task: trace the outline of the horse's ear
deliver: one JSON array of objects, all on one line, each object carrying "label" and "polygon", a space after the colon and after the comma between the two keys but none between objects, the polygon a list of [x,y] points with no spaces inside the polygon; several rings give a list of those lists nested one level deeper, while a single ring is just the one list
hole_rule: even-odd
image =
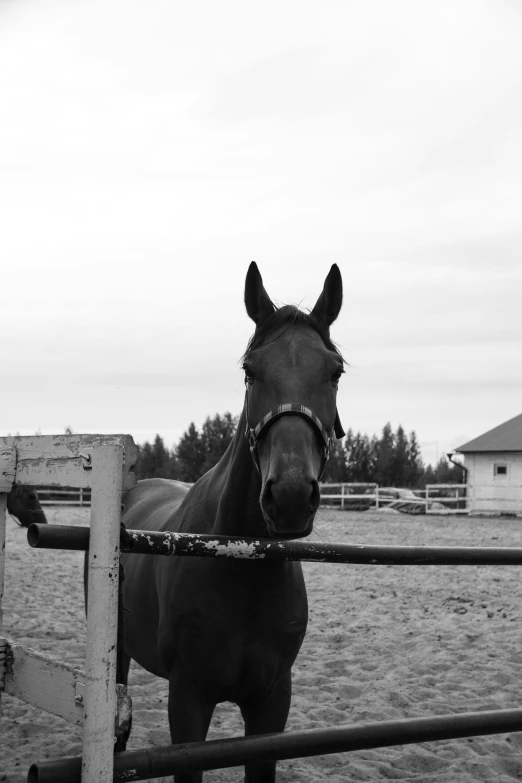
[{"label": "horse's ear", "polygon": [[270,315],[274,312],[275,308],[266,291],[263,285],[262,278],[256,263],[252,261],[248,270],[245,283],[245,304],[248,315],[258,326]]},{"label": "horse's ear", "polygon": [[333,264],[325,281],[323,289],[312,312],[327,328],[335,321],[341,309],[343,296],[341,273],[337,265]]}]

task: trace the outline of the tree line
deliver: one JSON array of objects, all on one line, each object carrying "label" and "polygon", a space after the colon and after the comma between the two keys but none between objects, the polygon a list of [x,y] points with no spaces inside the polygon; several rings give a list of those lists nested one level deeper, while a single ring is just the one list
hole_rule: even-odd
[{"label": "tree line", "polygon": [[[384,425],[379,437],[349,430],[345,438],[337,442],[321,479],[326,482],[374,482],[382,486],[391,486],[407,488],[420,488],[433,483],[463,483],[463,471],[443,458],[434,466],[423,464],[420,449],[415,431],[407,434],[400,424],[394,433],[389,422]],[[156,435],[153,443],[146,442],[138,446],[138,457],[136,471],[138,479],[157,477],[170,478],[193,483],[217,463],[225,452],[233,437],[238,424],[238,417],[227,413],[206,418],[200,431],[192,422],[174,447],[169,450],[160,434]]]},{"label": "tree line", "polygon": [[227,412],[222,416],[216,414],[213,418],[207,417],[200,432],[192,422],[172,450],[167,448],[161,436],[157,434],[152,444],[147,441],[141,445],[137,445],[138,453],[136,472],[138,479],[157,477],[170,478],[193,483],[216,464],[226,451],[237,428],[238,418]]}]

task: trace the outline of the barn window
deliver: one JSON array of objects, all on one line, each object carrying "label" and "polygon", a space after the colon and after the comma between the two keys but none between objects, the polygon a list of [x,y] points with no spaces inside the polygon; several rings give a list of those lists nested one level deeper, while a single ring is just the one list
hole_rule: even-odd
[{"label": "barn window", "polygon": [[494,475],[497,476],[507,476],[508,470],[507,464],[505,463],[494,463]]}]

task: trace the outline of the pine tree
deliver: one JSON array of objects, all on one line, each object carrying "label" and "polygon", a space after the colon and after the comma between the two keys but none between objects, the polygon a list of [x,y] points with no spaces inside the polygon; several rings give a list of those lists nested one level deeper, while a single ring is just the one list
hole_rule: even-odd
[{"label": "pine tree", "polygon": [[422,475],[419,480],[419,483],[422,488],[425,488],[427,484],[432,484],[436,483],[436,475],[433,468],[430,463],[424,471]]},{"label": "pine tree", "polygon": [[204,459],[202,467],[202,473],[206,472],[217,464],[226,451],[236,431],[238,422],[238,418],[232,416],[231,412],[227,412],[222,416],[216,414],[213,418],[207,417],[203,425],[201,436],[201,447],[204,454]]},{"label": "pine tree", "polygon": [[463,471],[453,464],[450,463],[445,457],[441,457],[435,469],[436,482],[441,484],[450,483],[462,483],[462,475]]},{"label": "pine tree", "polygon": [[143,444],[136,447],[138,452],[135,470],[138,480],[154,477],[153,467],[152,448],[151,444],[148,441]]},{"label": "pine tree", "polygon": [[346,481],[355,483],[358,482],[364,483],[374,481],[375,451],[375,439],[370,440],[367,435],[359,433],[354,435],[350,429],[345,444],[347,456],[346,459]]},{"label": "pine tree", "polygon": [[170,478],[170,455],[168,450],[165,446],[164,442],[161,436],[157,434],[154,441],[151,452],[152,460],[152,469],[154,477],[163,478]]},{"label": "pine tree", "polygon": [[415,431],[410,432],[407,453],[407,467],[405,477],[405,485],[408,487],[418,487],[424,479],[424,468],[420,448],[417,439]]},{"label": "pine tree", "polygon": [[183,434],[178,443],[176,450],[177,464],[178,462],[179,479],[188,482],[195,482],[205,472],[203,468],[205,461],[205,454],[203,450],[200,435],[194,423],[191,423],[187,431]]},{"label": "pine tree", "polygon": [[321,481],[331,483],[339,483],[347,481],[346,450],[342,440],[335,441],[330,453],[329,459],[326,464]]},{"label": "pine tree", "polygon": [[400,424],[394,437],[394,446],[390,469],[390,482],[392,486],[401,487],[405,487],[408,482],[407,470],[408,466],[408,440],[402,426]]},{"label": "pine tree", "polygon": [[389,421],[383,428],[381,437],[377,442],[375,470],[375,476],[374,481],[381,486],[390,486],[393,476],[393,464],[395,444],[395,438]]}]

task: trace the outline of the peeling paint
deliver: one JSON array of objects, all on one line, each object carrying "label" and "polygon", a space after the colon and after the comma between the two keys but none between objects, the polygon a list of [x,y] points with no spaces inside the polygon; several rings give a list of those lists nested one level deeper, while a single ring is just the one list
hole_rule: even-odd
[{"label": "peeling paint", "polygon": [[136,778],[138,774],[138,768],[133,768],[135,769],[131,769],[123,771],[119,773],[119,778],[122,780],[132,780]]},{"label": "peeling paint", "polygon": [[219,541],[212,540],[203,542],[203,547],[208,550],[213,550],[217,556],[231,557],[241,559],[263,559],[267,556],[263,553],[256,550],[259,545],[258,541],[253,542],[241,541],[228,542],[227,544],[220,544]]}]

